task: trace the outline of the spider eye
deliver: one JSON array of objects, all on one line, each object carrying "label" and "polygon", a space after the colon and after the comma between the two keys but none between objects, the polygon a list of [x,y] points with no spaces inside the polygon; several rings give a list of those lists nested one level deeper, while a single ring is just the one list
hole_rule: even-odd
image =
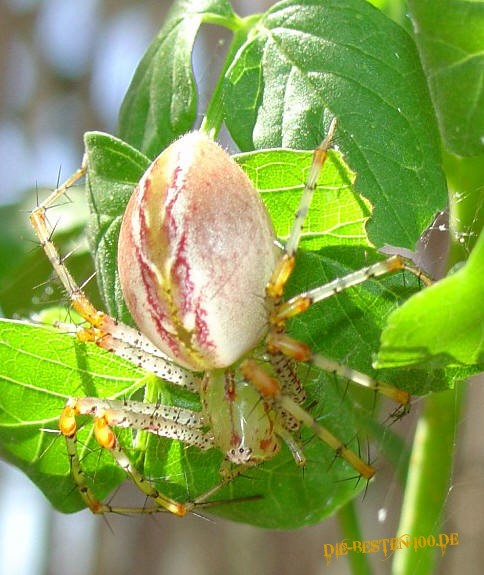
[{"label": "spider eye", "polygon": [[239,464],[246,464],[252,462],[252,455],[253,451],[249,446],[245,447],[241,445],[237,448],[231,448],[227,454],[229,459],[232,463]]},{"label": "spider eye", "polygon": [[160,349],[179,364],[194,370],[228,367],[254,346],[264,334],[266,319],[264,304],[265,288],[274,267],[277,256],[272,225],[258,194],[245,174],[226,152],[205,136],[195,132],[184,136],[160,154],[142,177],[129,202],[122,222],[118,250],[118,268],[123,294],[133,318],[141,331]]}]

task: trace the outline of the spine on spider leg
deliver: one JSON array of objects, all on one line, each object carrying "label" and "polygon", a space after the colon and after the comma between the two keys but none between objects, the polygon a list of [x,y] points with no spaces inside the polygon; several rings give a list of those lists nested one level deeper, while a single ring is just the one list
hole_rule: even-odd
[{"label": "spine on spider leg", "polygon": [[376,380],[363,373],[339,363],[320,354],[315,354],[311,351],[310,347],[303,343],[290,337],[283,333],[271,332],[267,339],[268,348],[272,351],[278,351],[295,360],[309,362],[330,373],[334,373],[342,377],[369,389],[383,394],[389,397],[401,405],[407,405],[410,400],[410,395],[406,392],[388,384],[383,383]]},{"label": "spine on spider leg", "polygon": [[279,399],[281,406],[298,419],[307,427],[311,429],[315,434],[345,460],[365,479],[371,479],[375,473],[375,469],[365,462],[350,449],[347,447],[328,430],[317,422],[310,414],[288,397],[282,396]]}]

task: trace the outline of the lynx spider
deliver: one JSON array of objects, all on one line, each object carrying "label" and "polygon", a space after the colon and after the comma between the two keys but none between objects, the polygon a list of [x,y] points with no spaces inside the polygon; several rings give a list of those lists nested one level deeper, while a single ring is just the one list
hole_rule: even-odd
[{"label": "lynx spider", "polygon": [[[336,122],[333,118],[325,139],[314,151],[310,170],[288,240],[277,257],[265,285],[263,334],[257,334],[265,349],[263,353],[242,353],[228,365],[205,368],[204,376],[179,364],[153,344],[141,331],[122,324],[94,307],[71,275],[52,240],[52,228],[47,221],[47,212],[67,190],[87,173],[86,158],[80,168],[31,213],[30,220],[42,247],[68,295],[72,306],[90,326],[77,328],[77,337],[84,341],[93,342],[170,382],[198,392],[202,397],[202,412],[198,413],[175,407],[143,403],[138,401],[118,401],[87,397],[75,397],[68,400],[60,417],[59,428],[66,441],[72,476],[86,505],[93,513],[167,511],[182,516],[207,502],[213,494],[246,469],[273,457],[277,450],[281,439],[286,443],[298,465],[303,466],[306,462],[302,447],[293,433],[302,423],[353,467],[359,475],[368,480],[374,475],[374,469],[315,420],[302,406],[306,397],[295,368],[297,362],[306,362],[389,397],[402,406],[408,405],[410,398],[407,392],[377,381],[366,375],[312,351],[307,345],[290,337],[284,329],[288,319],[304,312],[310,306],[357,284],[405,268],[416,273],[399,255],[392,257],[285,300],[284,289],[293,269],[305,219],[336,128]],[[184,503],[168,497],[157,489],[137,470],[121,447],[113,430],[117,427],[127,427],[178,440],[204,450],[217,447],[225,454],[220,483],[192,500]],[[154,507],[126,510],[98,500],[87,483],[77,451],[76,440],[77,425],[76,416],[81,414],[93,416],[95,437],[100,445],[110,451],[115,460],[143,493],[155,503]],[[225,408],[231,413],[215,423],[214,411],[222,413]],[[253,427],[244,434],[244,425],[250,414]],[[215,388],[222,397],[212,397]]]}]

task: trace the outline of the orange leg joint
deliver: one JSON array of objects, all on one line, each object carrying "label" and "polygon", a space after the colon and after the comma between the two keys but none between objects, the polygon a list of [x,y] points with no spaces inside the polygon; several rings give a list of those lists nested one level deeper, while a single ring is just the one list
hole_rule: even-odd
[{"label": "orange leg joint", "polygon": [[77,425],[76,420],[77,410],[71,406],[67,405],[63,409],[59,421],[59,429],[62,434],[67,437],[73,437],[77,430]]},{"label": "orange leg joint", "polygon": [[265,397],[277,397],[280,393],[280,387],[278,381],[264,370],[261,366],[258,365],[256,361],[248,359],[249,360],[244,361],[240,369],[243,376],[254,385],[261,394]]}]

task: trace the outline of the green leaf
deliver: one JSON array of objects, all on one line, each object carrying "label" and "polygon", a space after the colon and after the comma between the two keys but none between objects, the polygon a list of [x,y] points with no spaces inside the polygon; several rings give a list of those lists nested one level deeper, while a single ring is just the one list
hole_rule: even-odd
[{"label": "green leaf", "polygon": [[484,154],[484,143],[482,139],[484,124],[484,4],[480,2],[445,0],[409,0],[409,7],[415,30],[415,35],[436,110],[441,133],[448,151],[463,156]]},{"label": "green leaf", "polygon": [[129,317],[123,298],[117,274],[116,260],[113,261],[113,254],[117,254],[117,246],[122,217],[127,203],[137,183],[151,162],[148,158],[127,144],[112,136],[96,132],[89,132],[84,136],[88,171],[86,187],[89,199],[91,212],[88,230],[88,237],[94,258],[98,283],[108,312],[115,317]]},{"label": "green leaf", "polygon": [[[354,175],[345,163],[341,153],[330,151],[324,169],[320,175],[311,210],[305,223],[302,238],[302,245],[305,249],[316,250],[329,245],[370,245],[365,227],[371,212],[371,204],[353,191]],[[278,238],[283,241],[287,240],[312,161],[312,152],[306,152],[290,150],[269,150],[236,155],[235,159],[246,173],[261,196],[270,214]]]},{"label": "green leaf", "polygon": [[[224,100],[226,123],[237,144],[244,150],[282,146],[298,149],[312,149],[323,138],[330,115],[338,118],[337,144],[343,152],[346,160],[357,175],[356,190],[369,199],[374,206],[374,215],[368,226],[369,238],[380,247],[392,237],[394,244],[411,248],[424,228],[429,225],[436,208],[445,205],[445,185],[440,166],[439,143],[434,115],[415,45],[405,32],[368,3],[361,0],[329,0],[322,2],[289,0],[275,4],[259,21],[227,72]],[[384,201],[391,211],[379,208]]]},{"label": "green leaf", "polygon": [[[128,398],[154,378],[125,361],[98,349],[94,344],[83,344],[73,337],[47,328],[16,322],[0,320],[0,436],[2,456],[24,470],[58,509],[68,512],[83,508],[83,503],[70,478],[68,457],[63,439],[57,435],[57,420],[68,396]],[[355,482],[343,480],[354,476],[354,472],[343,460],[334,461],[334,453],[320,442],[312,440],[305,449],[309,462],[304,473],[296,466],[286,448],[278,457],[264,465],[249,471],[218,494],[216,499],[232,501],[209,510],[220,515],[270,528],[293,528],[318,521],[352,498],[363,485],[357,488]],[[187,449],[179,443],[151,436],[146,454],[144,471],[164,493],[186,500],[187,492],[193,497],[221,481],[218,471],[222,456],[216,449],[205,454],[194,448]],[[124,475],[106,450],[100,450],[92,438],[92,426],[89,418],[85,418],[79,434],[80,455],[83,468],[97,496],[104,497],[122,481]],[[354,438],[355,421],[348,402],[341,400],[343,391],[324,383],[320,376],[307,374],[307,391],[318,404],[315,415],[324,414],[324,422],[356,449]],[[124,447],[135,460],[136,454],[132,452],[132,435],[129,430],[121,439]],[[238,504],[233,499],[261,494],[262,499]],[[170,397],[160,381],[157,390],[166,402]],[[192,398],[192,407],[198,403]]]},{"label": "green leaf", "polygon": [[465,265],[453,274],[414,296],[396,311],[392,315],[382,335],[382,346],[378,356],[377,367],[390,367],[427,362],[440,366],[477,366],[476,370],[484,368],[484,309],[482,303],[484,299],[484,288],[482,280],[484,276],[484,232],[480,238]]},{"label": "green leaf", "polygon": [[148,49],[137,69],[121,108],[119,120],[119,137],[153,159],[176,137],[190,130],[196,118],[197,108],[197,93],[192,68],[192,52],[196,35],[202,22],[215,22],[234,27],[237,18],[227,0],[205,0],[194,2],[183,0],[175,3],[168,16],[163,27]]},{"label": "green leaf", "polygon": [[[69,396],[125,397],[143,384],[144,373],[134,366],[100,350],[96,346],[84,344],[70,335],[60,333],[56,330],[0,319],[0,439],[2,456],[24,470],[59,510],[68,512],[78,510],[84,505],[70,478],[69,463],[63,439],[58,435],[57,424],[63,406]],[[85,426],[79,433],[80,456],[88,476],[95,474],[96,493],[101,497],[112,491],[124,479],[124,473],[112,466],[112,457],[101,451],[92,438],[92,426]]]}]

